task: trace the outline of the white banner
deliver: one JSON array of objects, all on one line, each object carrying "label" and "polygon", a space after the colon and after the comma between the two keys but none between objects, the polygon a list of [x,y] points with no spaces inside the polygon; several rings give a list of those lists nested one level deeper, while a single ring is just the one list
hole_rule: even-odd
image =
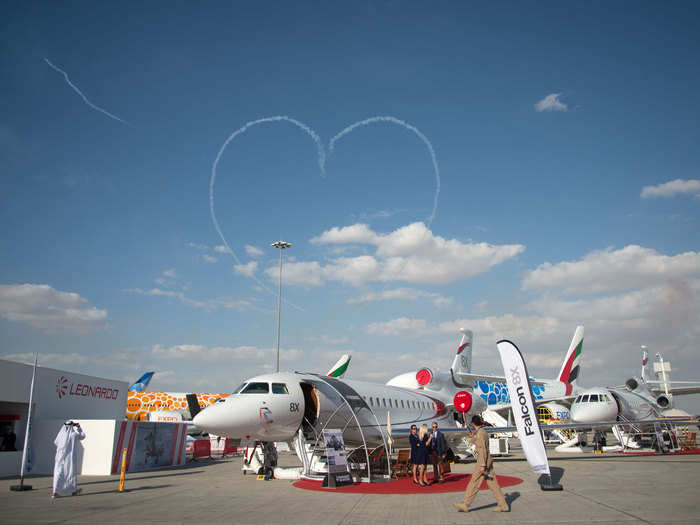
[{"label": "white banner", "polygon": [[545,449],[537,419],[537,415],[528,379],[525,363],[517,347],[511,341],[503,340],[497,343],[507,382],[511,403],[512,410],[518,431],[518,435],[529,464],[535,473],[542,474],[550,474],[549,466]]}]

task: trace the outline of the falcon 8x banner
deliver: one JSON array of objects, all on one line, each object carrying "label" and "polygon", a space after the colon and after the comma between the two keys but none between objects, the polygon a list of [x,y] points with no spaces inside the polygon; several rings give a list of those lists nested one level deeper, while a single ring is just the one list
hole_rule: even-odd
[{"label": "falcon 8x banner", "polygon": [[549,475],[550,471],[544,444],[537,419],[537,415],[528,379],[528,375],[525,363],[519,350],[511,341],[501,340],[497,344],[504,370],[511,402],[512,409],[520,441],[529,464],[535,473]]}]

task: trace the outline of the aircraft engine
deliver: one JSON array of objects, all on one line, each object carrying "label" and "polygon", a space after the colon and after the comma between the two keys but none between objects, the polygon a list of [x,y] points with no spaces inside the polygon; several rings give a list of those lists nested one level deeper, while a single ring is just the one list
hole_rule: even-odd
[{"label": "aircraft engine", "polygon": [[670,408],[672,405],[672,394],[667,396],[663,394],[655,398],[650,391],[645,383],[640,381],[636,378],[630,378],[625,383],[626,388],[631,392],[645,399],[646,402],[654,404],[663,409]]},{"label": "aircraft engine", "polygon": [[639,387],[639,382],[634,378],[629,378],[625,383],[626,388],[632,392],[636,391]]},{"label": "aircraft engine", "polygon": [[419,385],[424,387],[433,384],[434,375],[432,371],[428,368],[421,368],[416,374],[416,381]]},{"label": "aircraft engine", "polygon": [[667,397],[664,393],[656,398],[656,402],[658,406],[664,409],[671,408],[673,404],[673,397],[670,393]]}]

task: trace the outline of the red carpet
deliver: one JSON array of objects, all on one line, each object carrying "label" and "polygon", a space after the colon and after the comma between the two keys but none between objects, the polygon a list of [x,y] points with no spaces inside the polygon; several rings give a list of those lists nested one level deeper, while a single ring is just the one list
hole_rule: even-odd
[{"label": "red carpet", "polygon": [[[446,480],[443,484],[438,483],[425,487],[414,484],[411,477],[380,483],[358,483],[334,489],[322,488],[322,481],[301,480],[294,483],[295,487],[307,490],[347,493],[378,494],[428,494],[464,491],[471,477],[471,474],[462,474],[452,473],[446,475]],[[522,479],[508,476],[496,475],[500,487],[506,487],[522,483]],[[481,489],[486,489],[487,485],[483,481]]]}]

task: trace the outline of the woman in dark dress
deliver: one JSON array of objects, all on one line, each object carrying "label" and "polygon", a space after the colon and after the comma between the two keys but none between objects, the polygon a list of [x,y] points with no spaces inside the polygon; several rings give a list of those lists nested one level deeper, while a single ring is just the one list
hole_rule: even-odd
[{"label": "woman in dark dress", "polygon": [[417,449],[418,453],[417,462],[419,466],[419,483],[421,486],[425,486],[429,485],[427,478],[427,466],[429,458],[429,448],[432,436],[428,432],[428,428],[427,424],[422,424],[418,436],[418,442]]},{"label": "woman in dark dress", "polygon": [[413,481],[415,484],[419,484],[418,480],[416,479],[417,469],[419,462],[421,445],[420,444],[417,432],[417,428],[416,425],[412,425],[410,429],[409,439],[411,448],[410,461],[412,465]]}]

